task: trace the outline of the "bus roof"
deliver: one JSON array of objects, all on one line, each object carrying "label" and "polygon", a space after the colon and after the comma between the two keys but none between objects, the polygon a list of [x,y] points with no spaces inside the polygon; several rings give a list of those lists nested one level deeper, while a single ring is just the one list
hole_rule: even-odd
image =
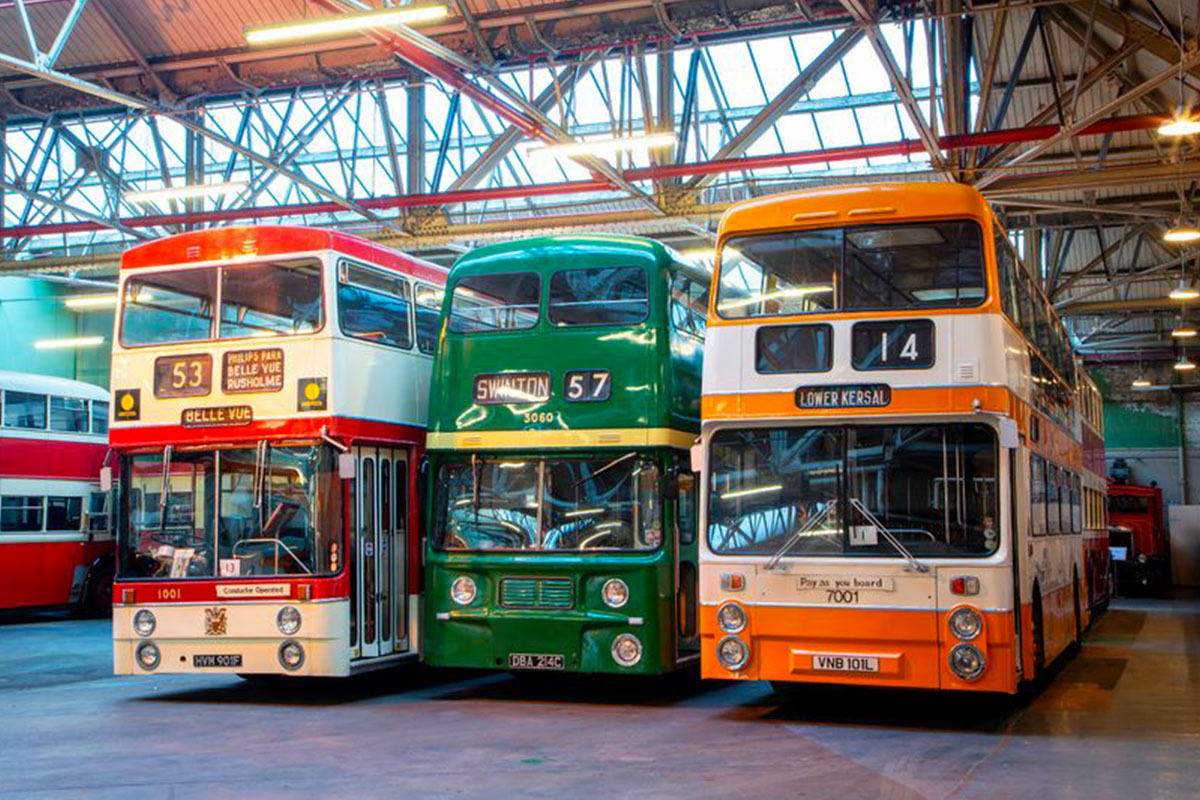
[{"label": "bus roof", "polygon": [[522,262],[522,268],[539,271],[551,271],[563,268],[561,257],[565,251],[579,252],[584,251],[597,255],[607,254],[622,258],[640,258],[662,264],[673,263],[696,279],[711,280],[707,271],[682,257],[678,252],[656,240],[636,236],[612,234],[565,234],[506,241],[477,248],[462,256],[454,265],[453,272],[456,276],[512,270],[513,261]]},{"label": "bus roof", "polygon": [[274,256],[323,250],[332,250],[410,275],[443,284],[448,271],[443,267],[408,255],[357,236],[318,228],[272,225],[214,228],[166,237],[134,246],[122,254],[122,269],[133,269],[222,260],[238,257]]},{"label": "bus roof", "polygon": [[108,390],[90,383],[58,377],[0,370],[0,390],[5,390],[97,400],[106,400],[110,397]]},{"label": "bus roof", "polygon": [[765,197],[736,204],[727,210],[720,224],[719,237],[746,231],[828,227],[849,224],[865,224],[892,219],[909,220],[968,216],[987,219],[991,212],[981,194],[972,187],[955,183],[911,182],[831,186]]}]

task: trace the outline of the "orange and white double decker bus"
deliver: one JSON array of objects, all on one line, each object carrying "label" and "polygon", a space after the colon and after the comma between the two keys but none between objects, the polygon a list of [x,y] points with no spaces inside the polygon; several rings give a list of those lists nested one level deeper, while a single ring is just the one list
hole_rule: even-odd
[{"label": "orange and white double decker bus", "polygon": [[1079,638],[1086,614],[1080,488],[1082,453],[1074,418],[1075,368],[1066,332],[982,197],[969,187],[949,184],[881,184],[825,188],[745,202],[730,209],[721,222],[703,375],[703,427],[692,461],[704,471],[701,589],[702,675],[713,678],[1015,692]]},{"label": "orange and white double decker bus", "polygon": [[1107,517],[1107,494],[1108,484],[1103,431],[1103,399],[1095,381],[1080,367],[1077,372],[1077,421],[1082,452],[1082,465],[1080,476],[1082,486],[1084,571],[1086,577],[1088,610],[1093,614],[1106,608],[1113,593],[1113,580]]},{"label": "orange and white double decker bus", "polygon": [[192,672],[337,676],[418,656],[420,549],[415,469],[424,444],[429,384],[446,270],[353,236],[316,229],[259,225],[186,233],[133,247],[122,256],[112,364],[112,447],[119,455],[118,572],[114,592],[114,664],[117,674]]}]

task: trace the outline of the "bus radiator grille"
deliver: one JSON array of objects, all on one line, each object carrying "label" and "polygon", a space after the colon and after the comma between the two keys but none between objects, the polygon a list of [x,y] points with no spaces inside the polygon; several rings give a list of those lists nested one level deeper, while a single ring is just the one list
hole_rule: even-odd
[{"label": "bus radiator grille", "polygon": [[506,578],[501,581],[500,596],[500,606],[512,608],[571,608],[573,604],[573,582],[569,579],[527,578]]}]

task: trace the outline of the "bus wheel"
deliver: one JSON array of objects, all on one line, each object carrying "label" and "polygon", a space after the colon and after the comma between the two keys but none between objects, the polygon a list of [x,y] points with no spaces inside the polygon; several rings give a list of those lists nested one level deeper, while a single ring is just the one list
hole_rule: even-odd
[{"label": "bus wheel", "polygon": [[79,607],[82,615],[96,618],[111,615],[113,599],[113,576],[105,570],[94,567],[87,576]]}]

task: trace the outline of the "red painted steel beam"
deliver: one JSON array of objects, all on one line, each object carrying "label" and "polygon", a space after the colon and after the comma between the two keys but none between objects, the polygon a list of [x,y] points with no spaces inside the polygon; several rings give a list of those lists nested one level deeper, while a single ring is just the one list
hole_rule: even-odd
[{"label": "red painted steel beam", "polygon": [[[621,177],[632,182],[668,177],[714,174],[924,152],[920,139],[910,139],[897,142],[857,146],[626,170]],[[617,189],[606,181],[595,179],[562,183],[464,190],[449,192],[370,198],[357,201],[364,208],[376,210],[438,206],[491,200],[574,194]],[[344,209],[331,201],[183,214],[169,214],[119,219],[121,224],[131,228],[204,223],[218,223],[336,212]],[[1056,134],[1060,126],[1044,125],[982,133],[940,137],[939,144],[945,151],[1044,140]],[[1078,135],[1094,135],[1156,128],[1165,118],[1155,115],[1132,115],[1104,120],[1080,131]],[[0,228],[0,239],[102,230],[105,226],[94,222],[82,221],[46,225]]]}]

